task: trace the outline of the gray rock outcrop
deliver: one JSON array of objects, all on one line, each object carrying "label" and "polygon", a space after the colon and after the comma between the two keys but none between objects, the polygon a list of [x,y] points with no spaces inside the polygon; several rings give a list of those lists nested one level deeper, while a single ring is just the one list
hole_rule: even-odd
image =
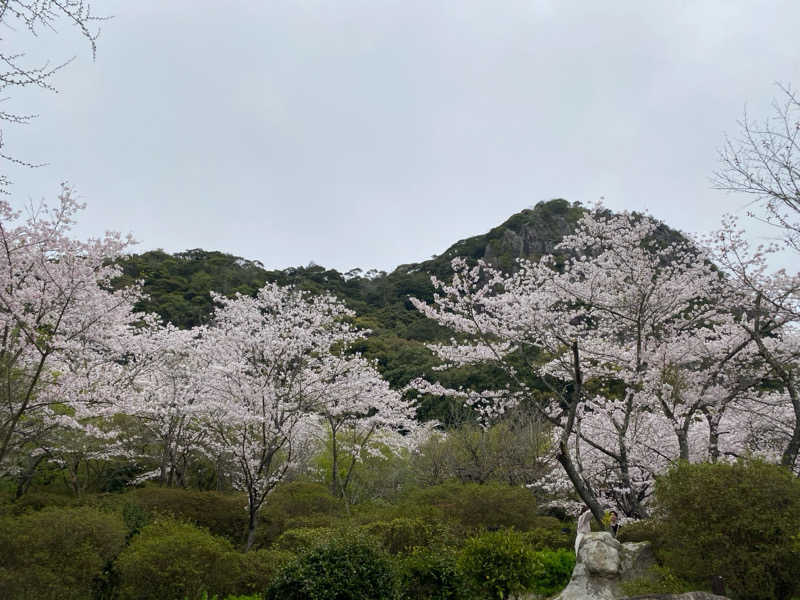
[{"label": "gray rock outcrop", "polygon": [[581,541],[576,564],[570,581],[566,588],[557,596],[556,600],[615,600],[621,597],[620,584],[631,579],[641,576],[655,562],[648,542],[622,544],[606,532],[587,533]]},{"label": "gray rock outcrop", "polygon": [[[581,541],[578,552],[577,561],[569,585],[553,600],[620,600],[625,598],[621,590],[622,583],[644,576],[655,561],[649,542],[629,543],[621,543],[606,532],[596,532],[585,535]],[[654,594],[630,597],[625,600],[728,600],[724,597],[704,592],[690,592],[676,595],[664,594]]]},{"label": "gray rock outcrop", "polygon": [[699,591],[693,591],[680,594],[649,594],[626,597],[624,600],[729,600],[725,597],[707,592]]}]

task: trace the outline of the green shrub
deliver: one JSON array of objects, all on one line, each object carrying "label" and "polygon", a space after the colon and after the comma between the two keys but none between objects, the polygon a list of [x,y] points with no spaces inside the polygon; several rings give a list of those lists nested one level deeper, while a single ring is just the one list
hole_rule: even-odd
[{"label": "green shrub", "polygon": [[135,502],[127,501],[122,507],[122,514],[123,520],[128,531],[128,538],[139,533],[141,530],[153,520],[153,514]]},{"label": "green shrub", "polygon": [[334,535],[334,530],[330,528],[299,528],[287,530],[278,537],[272,547],[277,550],[287,551],[295,553],[302,553],[315,548],[327,542]]},{"label": "green shrub", "polygon": [[439,509],[443,516],[455,522],[464,533],[473,533],[482,528],[512,527],[523,532],[536,527],[538,517],[535,499],[530,491],[522,487],[492,483],[481,485],[452,482],[427,488],[414,490],[404,499],[403,506],[417,506],[428,505]]},{"label": "green shrub", "polygon": [[525,541],[533,550],[545,550],[568,549],[574,547],[573,536],[569,533],[559,530],[536,528],[522,534]]},{"label": "green shrub", "polygon": [[377,521],[361,527],[364,532],[380,541],[384,548],[391,554],[407,553],[416,547],[428,546],[442,535],[442,528],[421,519],[397,518],[390,521]]},{"label": "green shrub", "polygon": [[18,600],[64,600],[89,598],[103,576],[103,571],[123,547],[125,540],[125,527],[118,517],[86,507],[76,508],[50,508],[16,517],[0,518],[0,597]]},{"label": "green shrub", "polygon": [[236,586],[237,593],[252,594],[263,594],[280,570],[292,561],[296,556],[290,552],[275,550],[262,550],[251,551],[238,555],[239,561],[239,576]]},{"label": "green shrub", "polygon": [[649,541],[652,545],[655,552],[660,545],[663,534],[663,530],[660,525],[659,521],[652,519],[644,520],[627,523],[619,529],[617,538],[620,543]]},{"label": "green shrub", "polygon": [[146,487],[133,491],[126,501],[136,505],[144,514],[170,516],[182,521],[189,522],[209,530],[212,534],[222,536],[236,544],[242,543],[247,529],[248,520],[247,509],[247,498],[243,495],[217,492],[189,490],[173,488]]},{"label": "green shrub", "polygon": [[309,528],[332,527],[340,516],[344,514],[344,507],[341,501],[333,496],[325,485],[309,482],[297,481],[280,485],[270,495],[260,512],[258,531],[255,546],[260,547],[270,546],[286,529],[299,528]]},{"label": "green shrub", "polygon": [[434,548],[423,548],[417,547],[399,562],[399,585],[402,600],[466,600],[471,597],[458,563],[458,555],[451,549],[438,547]]},{"label": "green shrub", "polygon": [[395,596],[395,584],[391,562],[382,549],[372,540],[361,535],[350,534],[337,537],[301,556],[282,570],[267,590],[266,600],[392,600]]},{"label": "green shrub", "polygon": [[462,553],[459,565],[465,576],[483,597],[503,599],[530,589],[534,582],[534,571],[537,565],[534,553],[525,542],[521,534],[513,530],[501,530],[480,534],[467,540]]},{"label": "green shrub", "polygon": [[35,491],[26,493],[20,498],[14,501],[11,508],[12,513],[19,515],[28,512],[41,510],[48,507],[61,508],[74,507],[78,505],[78,500],[75,496],[48,492]]},{"label": "green shrub", "polygon": [[229,541],[212,535],[207,531],[187,523],[161,520],[147,526],[131,540],[130,544],[117,559],[116,568],[120,578],[120,597],[124,600],[162,600],[182,598],[197,600],[205,592],[221,595],[235,592],[240,576],[239,554],[235,552]]},{"label": "green shrub", "polygon": [[532,589],[537,595],[550,596],[554,595],[564,588],[569,583],[576,560],[574,551],[563,548],[556,550],[542,550],[534,553],[535,566],[533,573],[533,580]]},{"label": "green shrub", "polygon": [[800,553],[792,538],[800,529],[800,481],[789,469],[756,461],[748,461],[735,464],[680,464],[657,480],[656,491],[658,525],[663,535],[663,542],[658,554],[664,565],[698,587],[706,589],[712,576],[723,576],[728,594],[736,598],[785,600],[792,597],[800,584]]},{"label": "green shrub", "polygon": [[643,575],[620,584],[621,591],[627,596],[633,596],[653,594],[681,594],[695,589],[695,587],[677,576],[668,568],[662,566],[654,565]]}]

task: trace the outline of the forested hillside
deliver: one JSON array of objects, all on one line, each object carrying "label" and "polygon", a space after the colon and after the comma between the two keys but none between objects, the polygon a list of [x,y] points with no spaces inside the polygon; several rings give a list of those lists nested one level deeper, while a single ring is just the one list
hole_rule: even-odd
[{"label": "forested hillside", "polygon": [[[450,263],[453,258],[461,257],[471,261],[482,259],[507,271],[513,270],[517,258],[535,258],[551,251],[565,234],[571,232],[584,210],[579,204],[557,199],[521,211],[487,233],[458,241],[440,255],[424,262],[400,265],[391,273],[356,269],[343,273],[314,264],[269,271],[259,262],[216,251],[194,249],[172,254],[158,250],[131,255],[123,260],[124,277],[116,283],[122,287],[140,279],[148,297],[137,305],[140,310],[159,314],[164,320],[184,329],[207,322],[212,312],[211,290],[228,296],[237,293],[252,295],[267,282],[293,286],[318,293],[326,292],[335,295],[357,314],[356,325],[372,332],[368,338],[357,344],[356,349],[377,362],[381,373],[395,389],[405,386],[412,378],[429,374],[437,361],[425,346],[426,342],[448,339],[453,333],[420,314],[409,302],[409,296],[431,302],[433,295],[431,274],[447,280],[452,274]],[[474,383],[476,379],[490,379],[499,375],[473,368],[468,372],[449,374],[445,377],[447,384]],[[448,408],[439,401],[429,398],[420,405],[420,418],[449,419]],[[464,382],[452,378],[464,377]]]}]

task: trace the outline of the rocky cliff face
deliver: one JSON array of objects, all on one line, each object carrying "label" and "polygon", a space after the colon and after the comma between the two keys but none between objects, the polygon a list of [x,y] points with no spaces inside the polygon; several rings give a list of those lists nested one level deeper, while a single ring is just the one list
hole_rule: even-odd
[{"label": "rocky cliff face", "polygon": [[422,271],[443,276],[449,275],[450,261],[457,256],[469,259],[482,259],[504,270],[510,271],[515,269],[517,258],[536,259],[545,254],[552,253],[555,247],[565,235],[573,231],[577,222],[586,210],[578,203],[571,203],[561,198],[545,202],[540,202],[532,208],[521,211],[487,233],[458,241],[436,258],[420,263],[401,265],[396,272]]}]

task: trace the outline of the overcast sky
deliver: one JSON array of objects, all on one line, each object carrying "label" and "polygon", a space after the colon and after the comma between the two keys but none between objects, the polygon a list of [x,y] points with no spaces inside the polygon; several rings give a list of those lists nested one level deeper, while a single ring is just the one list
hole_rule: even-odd
[{"label": "overcast sky", "polygon": [[70,181],[88,205],[77,229],[81,238],[111,229],[133,234],[141,243],[136,250],[201,248],[228,252],[278,268],[316,263],[345,271],[353,267],[385,269],[429,258],[460,239],[483,233],[536,202],[558,197],[590,204],[602,197],[609,208],[644,210],[686,232],[712,230],[726,211],[744,212],[745,199],[712,190],[710,180],[725,133],[735,134],[745,105],[752,116],[768,116],[778,81],[800,86],[800,1],[483,1],[246,1],[110,0],[93,2],[94,12],[114,16],[103,24],[94,63],[87,43],[65,22],[57,34],[32,38],[23,31],[0,30],[4,48],[26,50],[31,61],[76,59],[54,78],[59,93],[11,91],[2,109],[41,115],[29,126],[4,129],[7,151],[22,159],[50,163],[34,170],[4,168],[13,180],[11,203],[55,199],[61,181]]}]

